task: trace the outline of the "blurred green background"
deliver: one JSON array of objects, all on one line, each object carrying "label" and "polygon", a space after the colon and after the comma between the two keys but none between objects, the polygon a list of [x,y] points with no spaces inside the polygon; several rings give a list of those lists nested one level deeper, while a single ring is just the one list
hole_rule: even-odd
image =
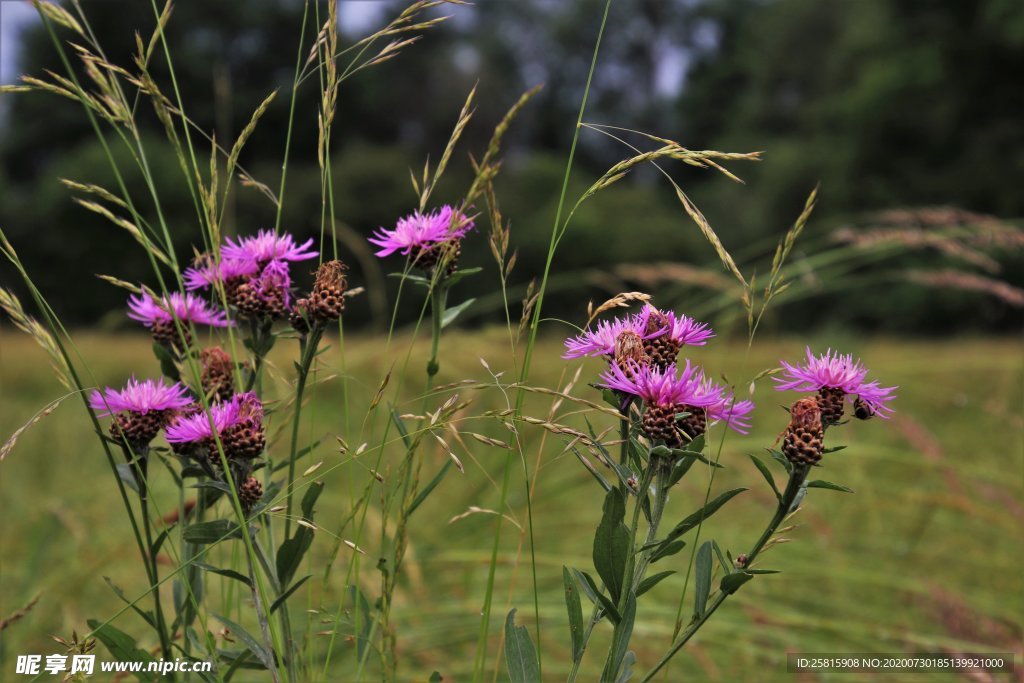
[{"label": "blurred green background", "polygon": [[[748,184],[740,186],[713,172],[668,166],[746,269],[766,272],[777,237],[794,221],[815,183],[822,183],[821,202],[795,260],[833,242],[834,230],[851,225],[862,231],[878,223],[878,210],[942,206],[1013,220],[1023,215],[1024,112],[1024,11],[1019,0],[622,0],[613,4],[586,120],[656,133],[695,149],[765,152],[765,161],[730,166]],[[360,238],[416,208],[408,172],[438,159],[469,89],[478,82],[477,110],[435,201],[458,200],[472,171],[466,154],[481,155],[494,126],[522,91],[545,84],[511,129],[497,192],[520,255],[512,284],[524,287],[542,269],[568,147],[603,5],[599,0],[484,0],[471,6],[444,6],[432,12],[453,17],[396,58],[342,84],[332,155],[336,213],[355,280],[373,285],[370,296],[350,306],[349,317],[381,328],[388,316],[387,286]],[[81,108],[44,93],[0,96],[0,222],[66,321],[86,325],[122,323],[123,293],[93,277],[97,272],[145,282],[151,275],[130,237],[73,203],[58,177],[113,186],[112,174]],[[281,90],[243,153],[242,163],[257,180],[278,188],[303,5],[299,0],[247,0],[241,13],[233,1],[177,2],[167,36],[189,116],[220,140],[233,140],[271,89]],[[899,263],[879,257],[860,264],[838,288],[814,282],[809,299],[766,322],[773,330],[792,332],[833,325],[923,334],[959,330],[1017,330],[1024,301],[1024,260],[1018,239],[985,244],[996,261],[974,262],[925,244]],[[663,261],[718,268],[713,252],[686,217],[665,179],[646,167],[586,204],[562,244],[551,314],[571,316],[579,299],[646,285],[636,268],[617,271],[616,266]],[[320,187],[316,159],[318,85],[313,77],[299,90],[282,226],[302,236],[320,236]],[[200,234],[179,167],[148,104],[140,106],[154,135],[146,142],[181,259],[188,257]],[[63,68],[31,8],[4,2],[7,29],[7,79]],[[155,23],[150,3],[97,0],[86,9],[108,56],[116,64],[129,64],[136,29],[147,36]],[[570,198],[630,151],[597,132],[583,131]],[[340,24],[348,42],[380,26],[406,3],[341,0]],[[225,229],[246,233],[273,224],[275,210],[257,191],[241,188],[233,194]],[[981,276],[983,293],[964,293],[965,279],[945,278],[943,287],[889,287],[910,266]],[[946,215],[935,223],[914,214],[897,219],[895,228],[930,232],[977,223],[977,216]],[[685,301],[708,285],[668,277],[657,283],[662,298]],[[484,239],[465,244],[466,264],[490,263]],[[481,307],[477,319],[501,320],[498,307]],[[169,82],[165,63],[156,60],[156,79]],[[142,179],[128,176],[129,187],[142,191]]]},{"label": "blurred green background", "polygon": [[[765,152],[764,162],[730,165],[746,185],[700,169],[668,169],[703,211],[746,273],[767,273],[775,244],[820,181],[819,205],[793,256],[795,286],[769,312],[750,351],[735,288],[656,170],[642,168],[583,206],[559,248],[544,316],[582,323],[586,302],[635,288],[716,325],[718,340],[692,358],[742,385],[759,371],[829,345],[863,357],[881,383],[900,385],[895,419],[846,426],[836,436],[851,448],[830,458],[821,477],[856,488],[855,496],[816,490],[788,544],[765,557],[782,575],[760,577],[730,601],[672,667],[667,680],[795,680],[785,672],[785,652],[1011,651],[1024,658],[1021,612],[1024,505],[1024,360],[1020,340],[1024,290],[1023,192],[1024,150],[1024,8],[1018,0],[615,0],[586,120],[657,133],[694,149]],[[336,339],[325,366],[346,374],[357,415],[342,414],[337,381],[317,389],[308,438],[327,437],[308,461],[325,460],[320,522],[330,531],[371,474],[359,460],[339,467],[332,437],[373,443],[376,427],[359,428],[360,415],[390,366],[375,335],[388,322],[396,284],[366,250],[363,237],[416,208],[408,171],[439,157],[468,90],[479,81],[476,114],[435,198],[458,200],[497,121],[524,89],[546,84],[509,131],[497,193],[519,254],[509,298],[518,302],[543,265],[569,143],[603,3],[596,0],[485,0],[446,11],[454,17],[394,60],[344,82],[333,140],[333,173],[342,257],[351,262],[353,283],[369,287],[347,310],[344,371]],[[155,374],[149,343],[124,318],[124,292],[94,277],[99,273],[153,285],[150,266],[130,237],[73,203],[58,177],[113,187],[113,176],[79,106],[48,94],[0,95],[0,223],[55,310],[73,329],[95,384],[121,384],[128,373]],[[136,596],[144,587],[113,485],[80,408],[70,401],[23,436],[0,470],[6,522],[0,528],[0,618],[41,592],[40,605],[0,638],[1,680],[16,653],[53,651],[50,640],[120,608],[103,575]],[[256,179],[278,187],[303,3],[293,0],[180,0],[167,33],[189,115],[221,140],[234,139],[269,90],[282,89],[241,158]],[[435,668],[457,682],[469,678],[494,520],[484,513],[449,522],[470,507],[496,508],[504,452],[470,441],[464,477],[449,477],[413,520],[408,574],[396,607],[403,675],[422,681]],[[568,648],[560,565],[587,567],[600,496],[589,474],[548,435],[525,431],[531,473],[539,465],[534,510],[545,670],[564,677]],[[442,347],[442,382],[484,376],[478,358],[511,375],[497,281],[485,238],[466,239],[463,263],[486,271],[454,292],[457,299],[480,296]],[[779,396],[761,384],[753,435],[727,439],[715,487],[752,486],[713,526],[714,537],[735,551],[753,541],[773,501],[746,456],[770,443],[786,423]],[[7,437],[62,391],[37,347],[0,318],[0,436]],[[311,80],[298,94],[282,226],[300,236],[320,238],[320,177],[315,156],[317,84]],[[62,67],[38,21],[0,1],[5,79]],[[147,144],[181,259],[200,239],[190,196],[154,116]],[[97,0],[84,5],[111,61],[127,64],[137,28],[147,35],[155,22],[148,2]],[[527,542],[510,524],[501,550],[492,634],[498,637],[507,606],[532,619]],[[639,660],[650,664],[667,646],[683,579],[676,575],[658,586],[634,637]],[[592,131],[584,131],[569,196],[575,196],[629,150]],[[536,355],[534,385],[564,385],[576,368],[559,360],[559,339],[572,329],[548,319]],[[255,191],[239,187],[230,198],[228,230],[243,234],[274,224],[273,207]],[[341,0],[345,40],[376,28],[405,3]],[[677,517],[697,507],[707,480],[701,472],[670,503]],[[320,577],[333,540],[323,533],[314,544],[307,570]],[[341,580],[311,590],[309,609],[338,603]],[[574,393],[588,397],[599,364],[587,362]],[[278,389],[292,370],[284,345],[274,352]],[[482,391],[472,412],[505,407],[498,391]],[[415,341],[409,381],[418,386],[426,350]],[[521,481],[507,511],[521,525],[526,513]],[[9,264],[0,262],[0,283],[24,294]],[[421,302],[406,296],[398,321],[414,321]],[[545,417],[551,403],[532,396],[525,413]],[[583,680],[596,679],[600,656],[590,655]],[[439,448],[425,457],[431,473],[445,461]],[[343,681],[352,660],[346,655],[333,673]],[[367,593],[374,591],[372,557],[366,561]],[[476,431],[502,438],[501,429],[482,423]],[[130,615],[117,622],[124,630],[141,631]],[[128,186],[142,197],[142,178],[127,177]],[[558,418],[583,426],[563,405]],[[394,348],[412,343],[406,329]]]}]

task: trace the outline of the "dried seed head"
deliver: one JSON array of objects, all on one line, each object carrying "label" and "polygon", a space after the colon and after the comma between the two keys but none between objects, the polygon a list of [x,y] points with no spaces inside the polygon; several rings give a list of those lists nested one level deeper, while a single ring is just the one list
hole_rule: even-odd
[{"label": "dried seed head", "polygon": [[823,446],[822,442],[823,433],[822,413],[816,397],[805,397],[795,402],[791,408],[791,420],[783,437],[782,452],[793,464],[810,465],[816,464],[821,460]]},{"label": "dried seed head", "polygon": [[345,306],[344,294],[348,287],[345,273],[347,266],[339,260],[324,262],[317,270],[314,286],[306,305],[313,318],[318,321],[327,321],[336,320],[340,318]]},{"label": "dried seed head", "polygon": [[201,350],[200,357],[202,368],[200,379],[204,394],[214,401],[225,401],[230,399],[234,392],[233,373],[233,364],[230,355],[219,346],[215,346]]}]

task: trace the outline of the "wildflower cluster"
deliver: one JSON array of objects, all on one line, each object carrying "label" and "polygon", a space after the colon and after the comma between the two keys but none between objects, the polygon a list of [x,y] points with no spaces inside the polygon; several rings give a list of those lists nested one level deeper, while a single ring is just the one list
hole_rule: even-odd
[{"label": "wildflower cluster", "polygon": [[[699,461],[715,469],[726,466],[704,454],[707,429],[718,422],[741,434],[749,434],[754,403],[737,399],[729,388],[708,378],[703,369],[684,356],[684,347],[705,345],[714,333],[707,324],[647,304],[639,313],[597,323],[593,328],[566,340],[564,358],[601,357],[607,362],[596,386],[606,390],[606,398],[620,415],[620,456],[616,464],[603,444],[593,442],[588,448],[613,470],[621,485],[615,488],[589,466],[606,491],[602,517],[594,539],[594,566],[605,589],[581,570],[566,570],[567,591],[572,590],[572,575],[579,581],[579,590],[595,595],[592,626],[608,616],[614,632],[601,680],[622,680],[629,672],[626,655],[640,595],[672,571],[645,578],[649,564],[682,551],[686,544],[680,537],[703,522],[745,489],[732,489],[712,498],[661,536],[660,527],[670,489]],[[697,593],[693,619],[645,680],[649,679],[676,653],[728,596],[759,573],[775,572],[752,567],[761,552],[770,545],[781,523],[799,507],[809,488],[849,489],[829,482],[806,480],[811,468],[822,464],[826,429],[842,424],[845,403],[852,402],[856,418],[888,417],[895,389],[866,379],[868,371],[859,360],[830,351],[815,357],[808,347],[804,364],[783,363],[771,373],[777,390],[813,391],[791,404],[789,423],[780,435],[781,451],[767,449],[788,475],[787,486],[780,492],[768,466],[755,455],[750,456],[779,503],[760,538],[749,551],[737,554],[735,560],[713,540],[706,540],[696,553]],[[710,592],[715,554],[723,572],[717,593]],[[591,628],[574,652],[573,671],[577,671]],[[649,525],[645,541],[637,538],[641,510]],[[628,499],[635,498],[632,527],[625,524]]]}]

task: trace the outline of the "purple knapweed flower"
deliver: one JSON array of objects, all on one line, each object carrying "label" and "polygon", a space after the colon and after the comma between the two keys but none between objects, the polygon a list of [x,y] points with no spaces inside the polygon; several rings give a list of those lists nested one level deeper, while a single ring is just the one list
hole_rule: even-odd
[{"label": "purple knapweed flower", "polygon": [[773,378],[777,390],[817,391],[823,422],[835,425],[843,417],[844,401],[848,398],[854,405],[857,417],[867,419],[875,415],[887,419],[892,410],[887,404],[895,398],[894,392],[897,387],[881,387],[877,381],[864,382],[868,371],[859,360],[854,361],[851,354],[842,355],[829,349],[824,355],[814,356],[809,347],[806,347],[806,363],[794,365],[781,361],[782,375]]},{"label": "purple knapweed flower", "polygon": [[208,412],[201,411],[177,418],[165,431],[167,441],[180,452],[188,452],[191,448],[204,447],[211,451],[215,448],[214,440],[215,433],[221,440],[227,458],[254,458],[265,448],[265,436],[263,422],[264,410],[261,402],[254,392],[234,395],[231,400],[211,405]]},{"label": "purple knapweed flower", "polygon": [[233,325],[224,312],[211,308],[207,302],[193,294],[174,292],[157,300],[146,290],[140,295],[134,295],[129,298],[129,317],[143,323],[146,327],[155,328],[159,325],[172,323],[175,317],[184,324],[189,322],[216,327],[227,327]]},{"label": "purple knapweed flower", "polygon": [[127,382],[124,388],[120,391],[110,387],[105,388],[102,392],[94,389],[89,398],[89,406],[97,411],[99,416],[108,416],[118,412],[127,411],[144,414],[154,411],[158,412],[183,408],[193,401],[187,394],[187,388],[179,382],[168,386],[163,379],[138,381],[133,376]]},{"label": "purple knapweed flower", "polygon": [[89,405],[101,416],[114,416],[109,432],[116,439],[124,439],[134,447],[145,446],[155,437],[173,411],[183,408],[191,403],[186,387],[179,383],[168,385],[162,379],[139,381],[132,376],[121,391],[108,387],[102,391],[94,390],[89,397]]},{"label": "purple knapweed flower", "polygon": [[646,304],[640,315],[647,329],[665,329],[665,334],[659,337],[661,343],[672,343],[676,348],[686,345],[705,345],[708,339],[715,336],[713,331],[708,324],[700,322],[687,315],[678,315],[672,311],[659,310],[650,304]]},{"label": "purple knapweed flower", "polygon": [[605,387],[641,398],[648,406],[667,406],[686,405],[704,407],[712,405],[721,398],[721,388],[708,390],[701,368],[688,362],[680,371],[674,364],[663,368],[631,362],[624,367],[618,363],[610,364],[608,368],[600,377],[599,386]]},{"label": "purple knapweed flower", "polygon": [[424,214],[418,211],[399,220],[393,229],[380,228],[367,240],[381,249],[374,254],[382,258],[397,252],[416,257],[423,251],[428,250],[437,245],[460,239],[474,227],[474,220],[448,204],[435,211]]},{"label": "purple knapweed flower", "polygon": [[229,237],[221,250],[222,261],[236,261],[242,264],[255,264],[258,271],[272,261],[298,261],[316,258],[319,254],[314,250],[310,250],[314,240],[311,238],[301,245],[297,245],[293,236],[287,233],[276,234],[273,230],[262,230],[255,236],[242,237],[235,241]]},{"label": "purple knapweed flower", "polygon": [[260,266],[255,261],[232,259],[222,259],[219,263],[215,263],[208,257],[199,261],[194,265],[183,272],[183,279],[187,290],[192,291],[209,288],[220,282],[227,282],[252,276],[260,272]]},{"label": "purple knapweed flower", "polygon": [[756,405],[750,400],[737,401],[731,393],[723,392],[720,399],[706,408],[706,419],[712,423],[721,421],[728,427],[741,434],[748,435],[751,425],[749,417]]},{"label": "purple knapweed flower", "polygon": [[[567,338],[564,343],[567,350],[562,356],[563,360],[589,356],[604,356],[615,357],[622,337],[637,339],[641,343],[666,333],[664,327],[649,333],[646,328],[647,322],[640,314],[634,314],[626,317],[600,321],[594,328],[589,329],[574,337]],[[634,357],[630,360],[640,360]]]}]

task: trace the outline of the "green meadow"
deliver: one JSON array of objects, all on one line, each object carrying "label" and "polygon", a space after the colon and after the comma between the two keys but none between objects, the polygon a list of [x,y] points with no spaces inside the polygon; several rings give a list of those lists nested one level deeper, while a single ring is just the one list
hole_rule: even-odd
[{"label": "green meadow", "polygon": [[[813,488],[782,543],[759,559],[759,565],[782,573],[757,577],[732,597],[671,665],[662,680],[869,680],[856,674],[797,677],[786,672],[786,653],[1015,652],[1022,667],[1021,599],[1024,581],[1020,566],[1024,521],[1024,361],[1018,339],[911,340],[816,338],[815,350],[836,344],[862,358],[882,384],[900,385],[893,419],[851,423],[829,431],[826,446],[848,446],[827,456],[815,476],[853,488],[854,495]],[[603,491],[566,445],[569,437],[530,423],[517,427],[525,456],[474,438],[473,433],[508,442],[511,434],[496,414],[515,401],[507,333],[497,330],[449,333],[443,341],[438,385],[450,384],[426,400],[431,412],[455,394],[472,404],[442,437],[465,471],[453,467],[413,516],[395,610],[401,680],[425,681],[435,669],[448,681],[469,680],[498,511],[503,517],[488,659],[489,680],[504,680],[501,637],[505,616],[512,607],[534,636],[538,611],[544,679],[564,680],[571,657],[561,566],[591,570],[591,545]],[[4,522],[0,527],[0,616],[11,615],[37,594],[40,600],[0,640],[0,677],[7,681],[17,654],[60,652],[50,637],[88,632],[87,619],[108,620],[133,635],[146,632],[142,620],[117,598],[104,576],[133,600],[147,588],[114,479],[78,397],[72,396],[23,434],[0,467]],[[387,410],[363,417],[389,372],[381,400],[400,413],[419,413],[427,344],[398,335],[386,354],[381,338],[350,336],[323,354],[303,426],[303,441],[318,445],[298,463],[301,470],[321,465],[298,480],[300,488],[322,480],[313,545],[298,575],[311,575],[293,608],[293,619],[314,647],[303,648],[310,671],[324,672],[322,655],[347,583],[379,594],[378,562],[395,529],[382,527],[378,506],[368,505],[365,518],[349,515],[370,481],[392,477],[403,450],[397,446],[378,452]],[[774,508],[774,496],[747,456],[769,447],[788,420],[781,406],[796,397],[775,392],[766,378],[755,387],[754,429],[748,437],[711,430],[708,449],[723,464],[710,483],[712,493],[738,486],[750,487],[687,539],[687,549],[654,568],[676,571],[646,598],[632,641],[642,673],[669,647],[681,600],[684,623],[692,611],[693,578],[686,582],[693,549],[710,537],[736,555],[754,542]],[[7,328],[0,332],[0,435],[5,439],[65,391],[54,379],[45,356],[29,338]],[[90,384],[120,386],[129,372],[151,377],[159,372],[147,337],[84,332],[74,336]],[[748,352],[745,340],[720,340],[689,355],[710,370],[723,372],[742,394],[756,373],[803,354],[803,341],[759,338]],[[550,335],[539,340],[529,383],[600,403],[600,394],[591,388],[601,364],[561,361],[560,339]],[[585,431],[587,419],[610,442],[616,421],[571,399],[529,392],[523,415]],[[207,574],[208,609],[202,624],[222,638],[214,612],[239,618],[252,611],[232,580]],[[673,521],[702,506],[713,470],[702,467],[673,490],[666,519]],[[280,340],[269,360],[270,396],[288,396],[294,341]],[[335,656],[319,680],[351,680],[356,667],[356,639],[338,632]],[[151,469],[156,509],[168,515],[179,507],[178,493],[163,467]],[[597,680],[611,629],[603,622],[590,643],[581,680]],[[439,440],[421,450],[421,488],[451,457]],[[213,566],[243,568],[244,553],[233,540],[216,545],[204,559]],[[270,405],[270,452],[287,437],[289,405]],[[503,469],[511,456],[511,488],[506,510],[498,510]],[[533,488],[531,552],[526,477]],[[371,652],[363,679],[379,678]],[[259,680],[259,674],[242,670],[233,681]],[[961,680],[957,675],[933,674],[928,681]],[[170,580],[163,587],[164,602],[170,607]],[[339,621],[354,616],[348,602]],[[766,456],[780,482],[784,473]]]}]

